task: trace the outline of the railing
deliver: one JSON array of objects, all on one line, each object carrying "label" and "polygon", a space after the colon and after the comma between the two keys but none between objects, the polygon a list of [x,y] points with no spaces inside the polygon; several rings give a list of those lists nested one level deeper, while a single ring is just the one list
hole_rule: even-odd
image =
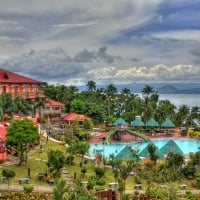
[{"label": "railing", "polygon": [[45,97],[43,91],[38,91],[40,92],[27,92],[26,94],[22,93],[17,92],[19,93],[12,93],[12,97],[15,98],[20,96],[26,99],[28,99],[41,98]]},{"label": "railing", "polygon": [[63,114],[63,111],[61,110],[43,110],[43,112],[45,115],[58,114]]}]

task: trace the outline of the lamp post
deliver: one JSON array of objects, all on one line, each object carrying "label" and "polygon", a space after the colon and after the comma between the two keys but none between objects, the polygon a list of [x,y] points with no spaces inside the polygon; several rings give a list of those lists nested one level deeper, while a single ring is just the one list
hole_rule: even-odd
[{"label": "lamp post", "polygon": [[48,125],[47,131],[46,134],[47,132],[46,141],[48,142],[49,137],[51,134],[51,127],[49,123]]}]

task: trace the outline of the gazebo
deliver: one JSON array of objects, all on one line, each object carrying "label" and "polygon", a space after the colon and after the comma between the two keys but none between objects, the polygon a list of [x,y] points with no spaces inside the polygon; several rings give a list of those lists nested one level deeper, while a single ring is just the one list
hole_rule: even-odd
[{"label": "gazebo", "polygon": [[173,153],[179,154],[183,154],[183,151],[181,149],[172,138],[171,140],[170,140],[159,150],[162,155],[163,156],[169,154],[170,152]]},{"label": "gazebo", "polygon": [[127,128],[129,124],[122,118],[121,117],[117,119],[113,124],[115,126],[116,126],[121,129],[122,128]]},{"label": "gazebo", "polygon": [[158,122],[153,118],[150,118],[146,123],[145,125],[148,127],[159,127],[160,126]]},{"label": "gazebo", "polygon": [[[150,157],[150,154],[148,150],[148,144],[139,154],[140,157]],[[162,156],[162,154],[160,152],[158,147],[156,145],[156,152],[155,152],[158,156],[160,159]],[[150,144],[150,143],[149,142],[149,144]]]},{"label": "gazebo", "polygon": [[135,119],[135,120],[132,121],[131,124],[132,127],[144,127],[145,125],[143,121],[142,122],[141,117],[137,116]]},{"label": "gazebo", "polygon": [[171,128],[175,127],[175,124],[168,118],[166,118],[165,121],[162,122],[161,125],[162,128]]},{"label": "gazebo", "polygon": [[130,147],[132,146],[126,145],[124,149],[118,153],[115,157],[115,159],[126,159],[124,160],[136,159],[136,157],[134,157],[134,152],[133,154],[134,150]]}]

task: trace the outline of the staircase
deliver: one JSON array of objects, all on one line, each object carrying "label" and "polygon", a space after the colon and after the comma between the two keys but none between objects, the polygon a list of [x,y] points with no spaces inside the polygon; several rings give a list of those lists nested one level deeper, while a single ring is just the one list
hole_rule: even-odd
[{"label": "staircase", "polygon": [[73,184],[73,181],[69,174],[68,170],[65,168],[62,169],[62,173],[64,180],[65,180],[67,185],[70,186]]}]

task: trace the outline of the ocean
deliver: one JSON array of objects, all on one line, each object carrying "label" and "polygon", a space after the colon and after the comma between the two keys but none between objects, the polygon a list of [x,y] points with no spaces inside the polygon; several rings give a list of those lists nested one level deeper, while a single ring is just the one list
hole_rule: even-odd
[{"label": "ocean", "polygon": [[[193,107],[197,106],[200,107],[200,94],[159,94],[159,99],[162,100],[168,100],[172,103],[178,108],[182,105],[186,105],[190,107],[190,108]],[[136,93],[141,97],[142,97],[142,93]]]}]

